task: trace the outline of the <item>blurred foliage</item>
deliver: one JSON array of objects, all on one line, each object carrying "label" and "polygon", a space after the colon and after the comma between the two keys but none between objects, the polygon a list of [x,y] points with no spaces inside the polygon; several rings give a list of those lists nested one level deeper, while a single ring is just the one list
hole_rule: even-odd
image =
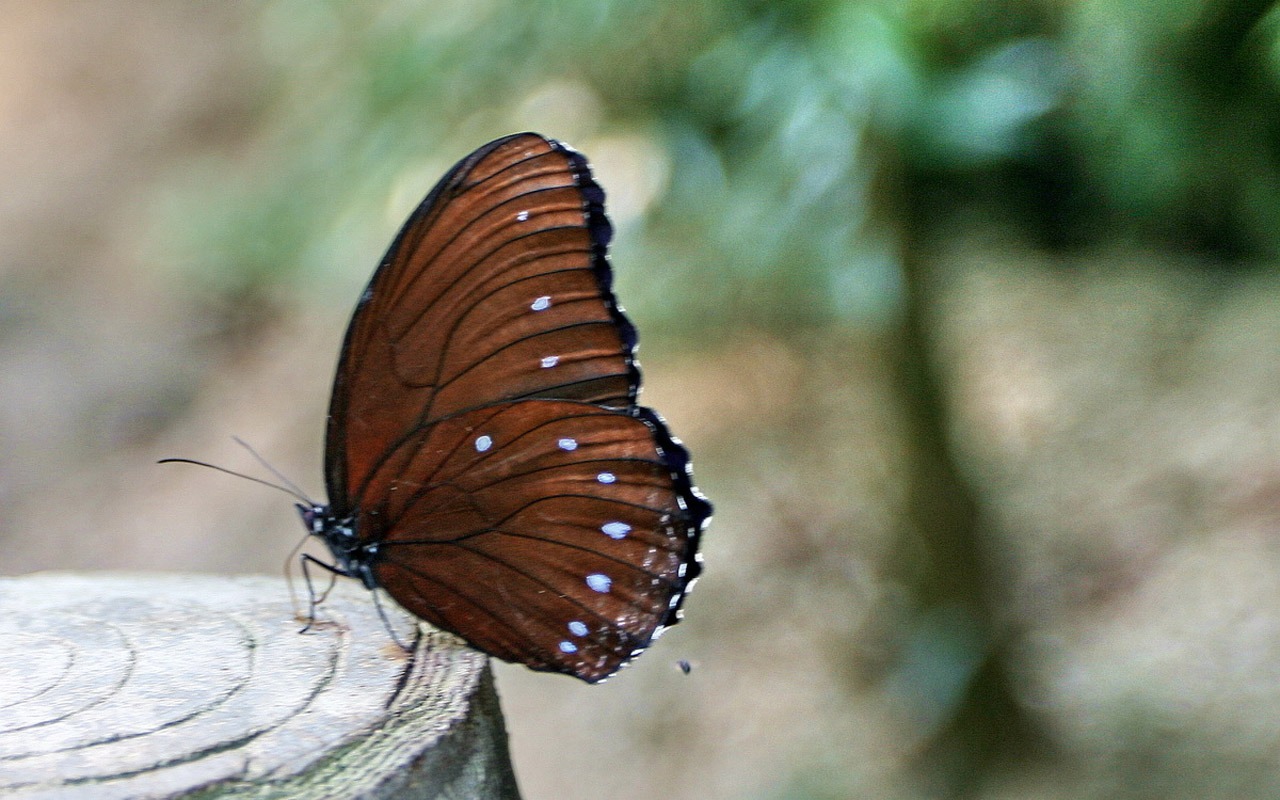
[{"label": "blurred foliage", "polygon": [[1280,253],[1280,175],[1277,170],[1280,81],[1280,15],[1270,3],[1193,0],[1049,2],[942,0],[910,2],[599,0],[346,3],[278,0],[263,5],[258,25],[262,52],[276,72],[264,77],[260,107],[272,133],[249,153],[221,154],[193,173],[161,214],[164,227],[187,237],[178,262],[232,296],[280,282],[370,271],[392,228],[451,161],[496,135],[531,126],[584,148],[601,137],[630,135],[657,148],[648,167],[664,190],[621,244],[623,297],[680,330],[704,332],[754,326],[784,328],[841,319],[873,323],[891,313],[902,296],[892,226],[867,224],[876,209],[871,179],[886,159],[902,160],[904,179],[944,183],[961,204],[978,197],[1023,216],[1053,244],[1076,244],[1114,236],[1164,237],[1186,246],[1216,248],[1226,257]]}]

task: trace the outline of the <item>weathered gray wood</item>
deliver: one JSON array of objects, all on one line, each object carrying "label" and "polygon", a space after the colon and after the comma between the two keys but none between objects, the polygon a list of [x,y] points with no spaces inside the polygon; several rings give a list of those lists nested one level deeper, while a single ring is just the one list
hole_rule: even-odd
[{"label": "weathered gray wood", "polygon": [[[0,795],[9,798],[423,798],[518,798],[504,727],[486,658],[450,635],[422,626],[420,643],[411,657],[392,642],[366,591],[353,581],[340,580],[321,608],[322,625],[301,636],[283,579],[181,575],[47,574],[0,580]],[[419,628],[408,616],[389,608],[387,612],[401,640],[412,641]]]}]

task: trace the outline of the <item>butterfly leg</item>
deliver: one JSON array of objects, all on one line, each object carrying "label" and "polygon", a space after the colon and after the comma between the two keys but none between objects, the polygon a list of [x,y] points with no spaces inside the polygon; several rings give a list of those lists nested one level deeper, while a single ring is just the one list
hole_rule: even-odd
[{"label": "butterfly leg", "polygon": [[[300,559],[302,572],[308,589],[309,605],[306,625],[298,632],[305,633],[316,625],[316,608],[323,603],[336,584],[336,577],[355,577],[339,567],[324,562],[308,554],[303,554]],[[415,647],[404,642],[396,633],[381,602],[378,592],[376,588],[372,592],[375,609],[394,643],[407,653],[412,653]],[[313,564],[329,573],[329,584],[317,597],[307,565]]]},{"label": "butterfly leg", "polygon": [[[403,650],[407,653],[411,653],[416,649],[402,641],[396,633],[389,620],[380,599],[378,589],[373,589],[372,594],[375,607],[388,633],[394,642]],[[420,632],[415,624],[416,638],[420,638]]]},{"label": "butterfly leg", "polygon": [[[308,589],[309,605],[306,625],[298,632],[306,634],[316,623],[316,609],[325,600],[335,584],[337,576],[350,577],[348,573],[333,565],[328,564],[308,554],[303,554],[300,559],[303,576]],[[330,573],[328,586],[318,596],[315,590],[308,567],[310,563]]]}]

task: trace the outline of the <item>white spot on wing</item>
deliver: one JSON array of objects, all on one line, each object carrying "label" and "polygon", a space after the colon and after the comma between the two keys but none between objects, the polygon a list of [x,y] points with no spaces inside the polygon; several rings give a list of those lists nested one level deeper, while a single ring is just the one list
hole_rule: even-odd
[{"label": "white spot on wing", "polygon": [[572,438],[566,437],[558,440],[558,447],[563,450],[568,451],[572,451],[577,449],[578,445],[577,441]]},{"label": "white spot on wing", "polygon": [[475,449],[479,452],[487,452],[492,446],[493,442],[491,437],[487,435],[482,435],[475,440]]},{"label": "white spot on wing", "polygon": [[609,593],[612,583],[612,579],[608,576],[602,573],[593,573],[586,576],[586,584],[593,590],[599,593]]},{"label": "white spot on wing", "polygon": [[526,209],[526,211],[520,211],[516,216],[517,221],[521,222],[526,221],[529,217],[529,213]]},{"label": "white spot on wing", "polygon": [[616,482],[617,478],[615,474],[607,471],[605,472],[600,472],[597,476],[597,481],[602,484],[612,484]]},{"label": "white spot on wing", "polygon": [[632,530],[632,526],[624,522],[618,521],[612,521],[605,524],[601,527],[602,532],[614,539],[622,539]]},{"label": "white spot on wing", "polygon": [[550,368],[556,366],[559,360],[559,356],[547,356],[542,358],[540,363],[542,368]]},{"label": "white spot on wing", "polygon": [[530,306],[531,310],[536,311],[540,311],[545,310],[551,306],[551,300],[550,296],[539,296]]},{"label": "white spot on wing", "polygon": [[576,636],[584,636],[589,632],[586,624],[579,620],[575,620],[568,623],[568,628],[571,633]]},{"label": "white spot on wing", "polygon": [[566,640],[559,643],[559,649],[563,652],[569,654],[577,652],[578,648],[575,644]]}]

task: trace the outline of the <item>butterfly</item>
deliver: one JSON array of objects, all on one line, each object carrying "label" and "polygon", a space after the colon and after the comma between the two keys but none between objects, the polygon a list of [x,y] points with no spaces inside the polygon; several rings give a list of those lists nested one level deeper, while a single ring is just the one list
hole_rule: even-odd
[{"label": "butterfly", "polygon": [[713,508],[693,484],[689,454],[656,412],[637,403],[640,388],[635,329],[614,297],[607,251],[612,235],[601,190],[581,153],[533,132],[493,140],[461,160],[441,179],[400,230],[357,304],[340,353],[326,430],[325,477],[330,505],[298,505],[307,530],[325,542],[335,559],[332,570],[384,592],[413,614],[497,658],[595,683],[612,675],[680,619],[683,600],[702,569],[699,541]]}]

